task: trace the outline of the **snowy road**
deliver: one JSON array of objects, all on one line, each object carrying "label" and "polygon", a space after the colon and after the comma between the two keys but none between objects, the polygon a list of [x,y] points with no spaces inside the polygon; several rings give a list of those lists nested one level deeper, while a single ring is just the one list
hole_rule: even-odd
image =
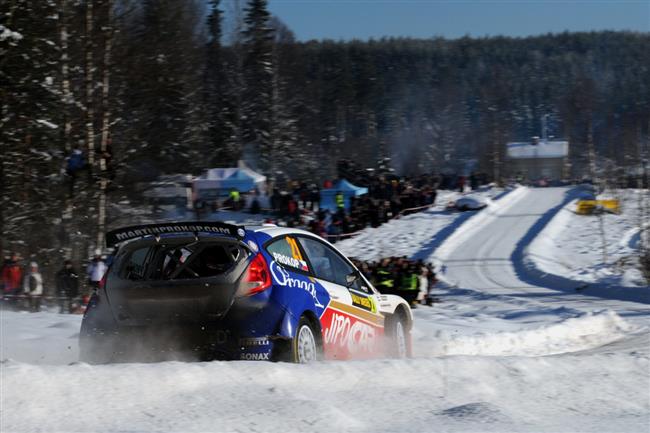
[{"label": "snowy road", "polygon": [[650,306],[647,302],[629,302],[643,300],[649,298],[640,287],[628,293],[616,289],[602,290],[588,288],[581,292],[581,282],[550,275],[534,276],[524,262],[527,248],[552,217],[568,202],[574,197],[574,190],[567,188],[547,188],[535,189],[521,188],[511,194],[507,201],[484,215],[479,214],[467,223],[442,245],[435,255],[443,264],[443,278],[458,287],[498,298],[505,305],[515,305],[519,308],[547,310],[555,308],[569,309],[573,312],[592,312],[601,309],[611,310],[622,316],[627,316],[633,321],[650,313]]},{"label": "snowy road", "polygon": [[450,240],[456,244],[444,259],[446,277],[457,285],[494,294],[507,294],[512,295],[533,289],[543,293],[548,291],[528,284],[521,280],[511,258],[520,241],[537,222],[541,218],[551,209],[562,203],[568,190],[564,188],[526,189],[510,203],[497,211],[475,230],[459,234],[456,240]]}]

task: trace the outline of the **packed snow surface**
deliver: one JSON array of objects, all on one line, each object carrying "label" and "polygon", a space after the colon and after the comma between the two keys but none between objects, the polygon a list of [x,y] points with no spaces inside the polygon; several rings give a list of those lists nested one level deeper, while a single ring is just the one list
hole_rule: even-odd
[{"label": "packed snow surface", "polygon": [[493,202],[482,212],[448,215],[444,225],[435,211],[403,218],[375,230],[375,244],[365,234],[340,244],[348,254],[369,260],[380,255],[377,236],[391,236],[391,251],[438,261],[444,266],[440,275],[445,283],[436,291],[441,303],[416,309],[413,336],[415,355],[414,359],[316,363],[311,365],[238,361],[234,362],[91,365],[78,363],[76,342],[80,317],[46,312],[32,314],[1,311],[1,432],[59,431],[192,432],[293,432],[297,431],[406,432],[648,432],[650,428],[650,304],[641,296],[622,296],[617,292],[579,290],[555,287],[526,265],[527,248],[566,203],[568,189],[517,189]]}]

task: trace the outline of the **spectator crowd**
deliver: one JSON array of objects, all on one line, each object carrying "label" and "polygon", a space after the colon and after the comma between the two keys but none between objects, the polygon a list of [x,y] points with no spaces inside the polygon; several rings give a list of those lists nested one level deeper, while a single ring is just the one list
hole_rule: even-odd
[{"label": "spectator crowd", "polygon": [[56,289],[55,293],[45,293],[42,275],[38,263],[32,260],[28,262],[22,259],[19,254],[15,252],[4,258],[2,266],[0,285],[2,292],[2,308],[8,308],[33,312],[39,312],[44,301],[51,305],[57,305],[60,313],[82,313],[88,301],[90,293],[98,288],[107,267],[100,250],[96,250],[94,258],[86,265],[86,276],[85,280],[75,268],[71,260],[64,260],[61,266],[55,274]]},{"label": "spectator crowd", "polygon": [[[274,188],[270,200],[270,209],[265,210],[274,217],[268,221],[291,227],[303,228],[335,242],[337,239],[346,237],[367,227],[376,227],[403,214],[420,211],[433,206],[436,201],[438,189],[443,188],[464,190],[468,188],[477,189],[482,177],[472,174],[467,180],[462,176],[421,175],[416,177],[398,176],[369,172],[360,185],[367,187],[369,193],[356,197],[349,197],[349,206],[345,206],[344,192],[338,191],[335,197],[336,209],[332,210],[321,207],[321,189],[318,185],[295,182],[289,182],[285,189]],[[255,193],[249,209],[252,213],[260,213],[261,207]],[[325,181],[322,188],[329,189],[334,184],[330,181]]]},{"label": "spectator crowd", "polygon": [[378,261],[369,262],[352,259],[353,263],[371,282],[382,294],[393,294],[401,296],[414,307],[419,304],[431,305],[437,300],[434,296],[433,291],[434,286],[437,281],[433,265],[419,260],[411,260],[406,257],[387,257]]}]

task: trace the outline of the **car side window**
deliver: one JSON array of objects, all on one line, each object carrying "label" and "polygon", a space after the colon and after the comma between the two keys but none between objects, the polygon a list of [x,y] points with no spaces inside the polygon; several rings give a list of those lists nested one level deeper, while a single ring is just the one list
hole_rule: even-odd
[{"label": "car side window", "polygon": [[[303,247],[313,268],[313,271],[316,277],[341,285],[345,287],[349,286],[346,277],[354,271],[354,268],[348,263],[337,253],[325,244],[309,238],[304,237],[300,237],[300,243]],[[363,291],[361,281],[357,280],[351,287]]]},{"label": "car side window", "polygon": [[308,263],[303,256],[296,239],[291,236],[284,236],[268,244],[266,247],[267,252],[272,256],[275,262],[284,266],[290,269],[306,272],[310,271]]},{"label": "car side window", "polygon": [[136,250],[131,253],[123,267],[123,277],[130,280],[141,280],[145,278],[146,267],[151,247],[145,247]]}]

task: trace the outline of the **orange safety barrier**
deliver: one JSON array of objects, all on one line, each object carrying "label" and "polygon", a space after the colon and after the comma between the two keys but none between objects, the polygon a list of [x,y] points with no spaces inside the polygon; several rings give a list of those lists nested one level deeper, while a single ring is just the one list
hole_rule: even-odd
[{"label": "orange safety barrier", "polygon": [[598,208],[611,212],[615,213],[619,213],[620,209],[620,204],[619,200],[615,199],[605,199],[603,200],[578,200],[576,207],[576,213],[583,215],[588,215],[593,213]]}]

